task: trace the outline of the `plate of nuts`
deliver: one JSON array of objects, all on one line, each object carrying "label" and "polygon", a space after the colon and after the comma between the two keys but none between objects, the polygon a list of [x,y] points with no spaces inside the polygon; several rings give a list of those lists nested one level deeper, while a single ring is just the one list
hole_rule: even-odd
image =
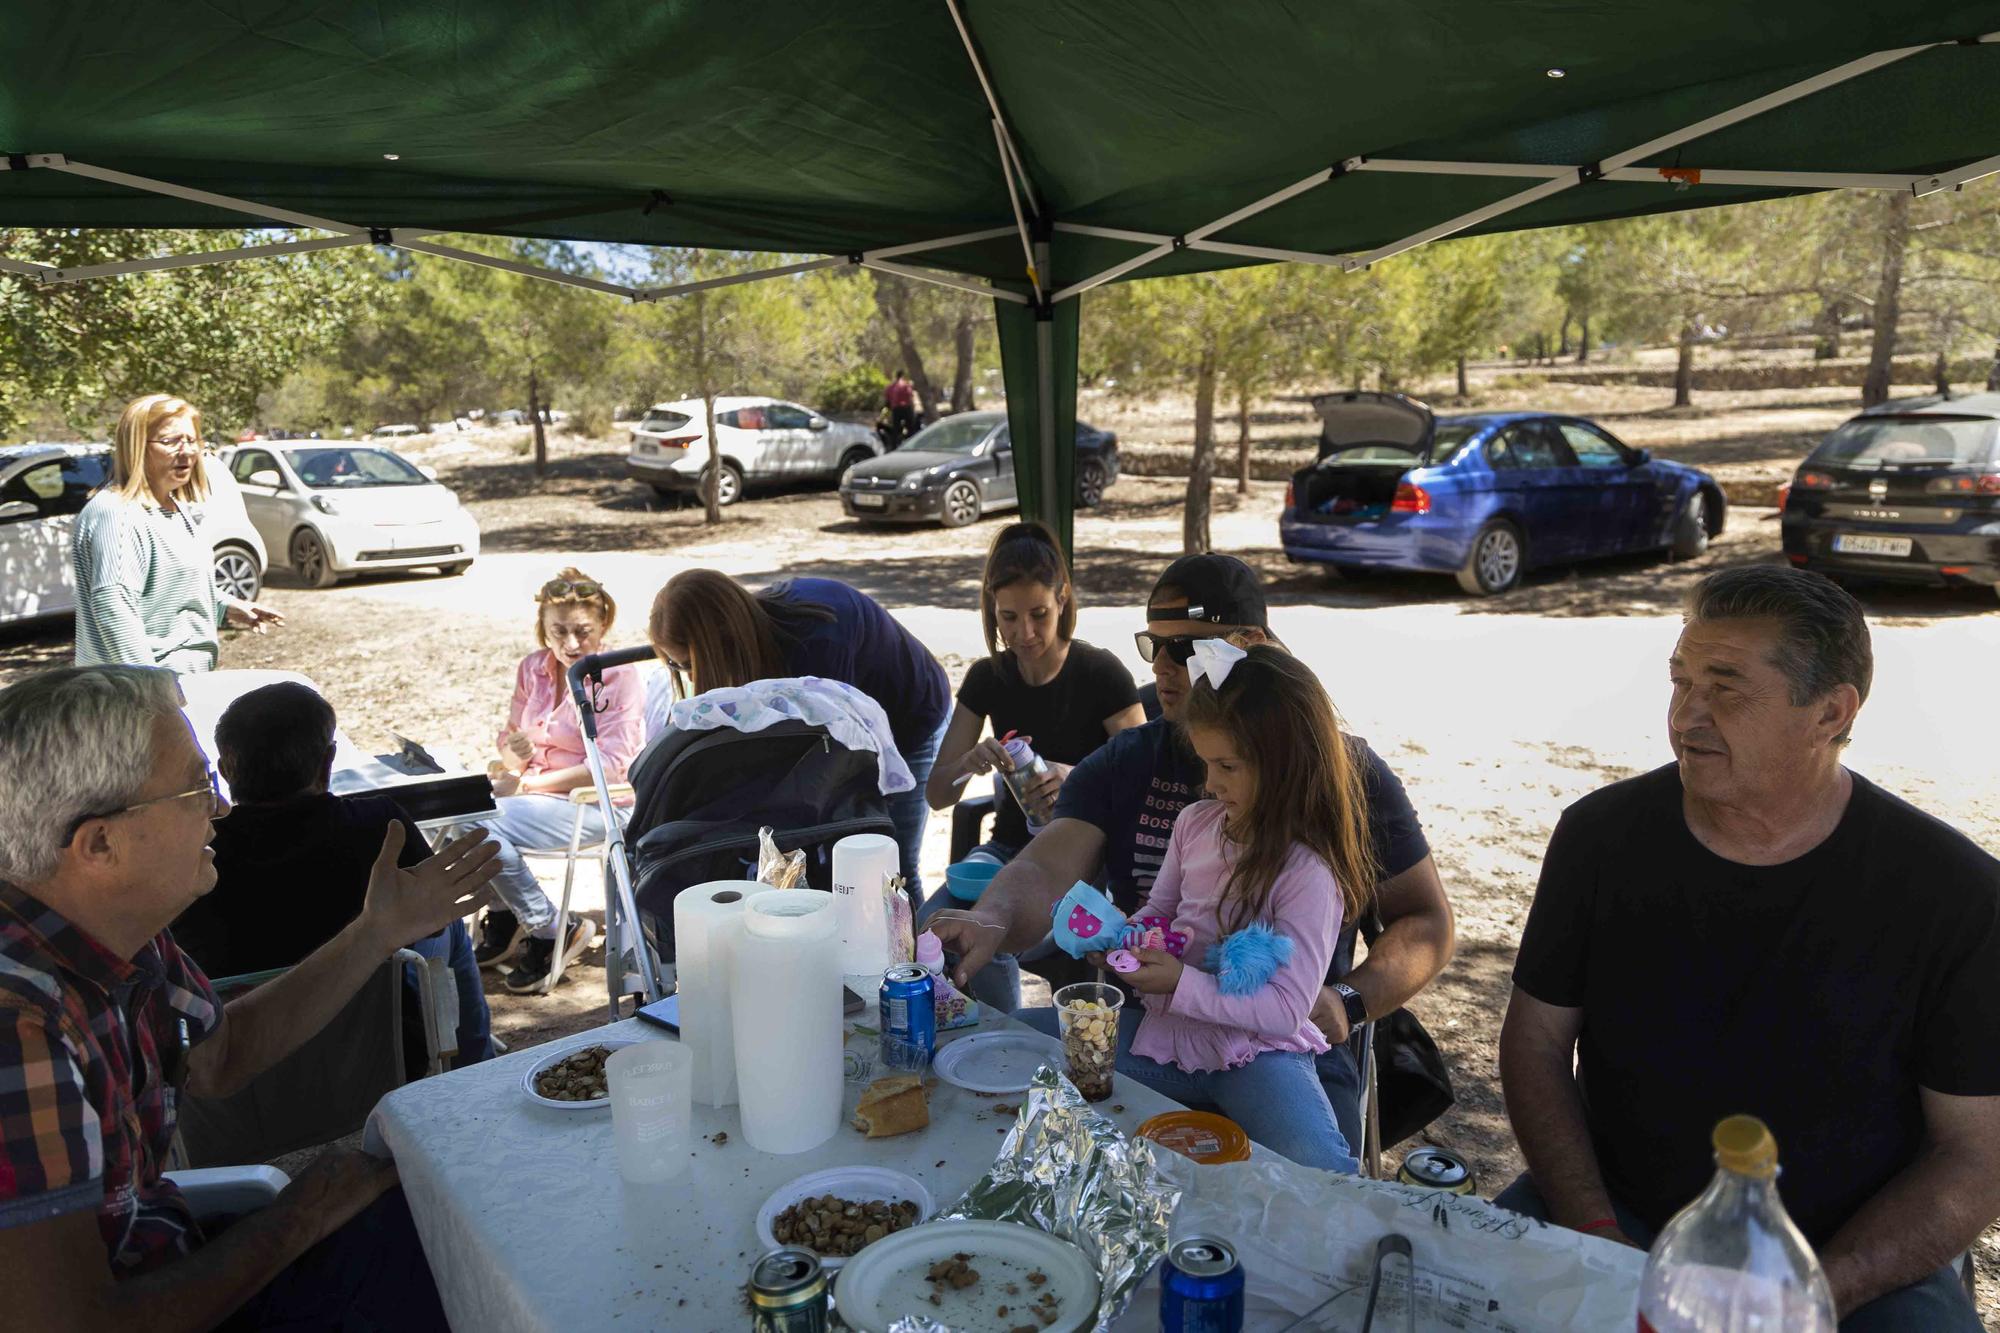
[{"label": "plate of nuts", "polygon": [[557,1110],[573,1111],[588,1110],[609,1106],[608,1075],[604,1064],[616,1049],[638,1043],[635,1038],[605,1038],[555,1051],[531,1063],[522,1080],[523,1090],[531,1102]]},{"label": "plate of nuts", "polygon": [[855,1166],[830,1169],[805,1175],[780,1188],[764,1203],[757,1216],[758,1237],[766,1249],[785,1247],[805,1248],[820,1256],[824,1270],[837,1270],[846,1259],[883,1236],[915,1226],[930,1217],[933,1206],[928,1190],[915,1178],[891,1169]]}]

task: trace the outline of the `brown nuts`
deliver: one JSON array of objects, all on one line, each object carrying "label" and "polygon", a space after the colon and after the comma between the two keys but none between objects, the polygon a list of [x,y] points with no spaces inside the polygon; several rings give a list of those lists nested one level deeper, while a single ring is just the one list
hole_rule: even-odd
[{"label": "brown nuts", "polygon": [[778,1214],[773,1223],[773,1234],[778,1243],[809,1249],[824,1257],[850,1257],[866,1245],[889,1234],[917,1223],[919,1207],[912,1201],[846,1200],[830,1194],[798,1201]]},{"label": "brown nuts", "polygon": [[571,1053],[537,1074],[533,1083],[536,1093],[547,1100],[578,1102],[608,1098],[608,1077],[605,1070],[605,1063],[612,1052],[609,1048],[599,1045],[584,1048]]}]

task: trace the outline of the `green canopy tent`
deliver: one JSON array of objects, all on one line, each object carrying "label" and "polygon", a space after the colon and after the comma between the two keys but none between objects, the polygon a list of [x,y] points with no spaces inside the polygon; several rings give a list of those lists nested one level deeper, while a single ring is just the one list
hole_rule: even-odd
[{"label": "green canopy tent", "polygon": [[[764,272],[855,264],[993,294],[1025,509],[1070,532],[1078,295],[1105,281],[1273,260],[1360,267],[1449,234],[1560,224],[1823,189],[1942,190],[2000,170],[1999,7],[1954,2],[1898,7],[1844,0],[1687,0],[1672,6],[1617,0],[1356,0],[1343,4],[1168,0],[768,0],[755,6],[649,0],[342,3],[230,0],[193,9],[123,0],[81,6],[26,0],[8,14],[0,76],[0,227],[243,227],[248,219],[314,233],[294,241],[63,271],[0,257],[0,271],[49,284],[187,264],[373,243],[516,269],[434,239],[464,233],[825,255]],[[645,301],[692,288],[645,289],[528,268],[539,275]]]}]

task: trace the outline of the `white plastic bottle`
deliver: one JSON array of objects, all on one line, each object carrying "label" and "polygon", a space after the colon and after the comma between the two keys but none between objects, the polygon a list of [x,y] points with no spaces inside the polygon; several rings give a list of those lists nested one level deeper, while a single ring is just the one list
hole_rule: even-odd
[{"label": "white plastic bottle", "polygon": [[1836,1333],[1836,1319],[1829,1285],[1812,1249],[1784,1209],[1777,1190],[1777,1148],[1769,1129],[1753,1116],[1733,1116],[1718,1123],[1712,1138],[1718,1170],[1705,1192],[1667,1224],[1652,1247],[1642,1278],[1636,1326],[1642,1333]]}]

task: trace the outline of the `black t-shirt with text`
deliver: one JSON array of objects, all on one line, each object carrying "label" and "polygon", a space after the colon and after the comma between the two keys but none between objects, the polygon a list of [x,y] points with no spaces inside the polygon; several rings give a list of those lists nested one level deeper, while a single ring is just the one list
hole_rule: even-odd
[{"label": "black t-shirt with text", "polygon": [[1609,1191],[1655,1228],[1699,1194],[1713,1174],[1710,1138],[1715,1123],[1733,1113],[1752,1113],[1772,1127],[1783,1169],[1779,1189],[1792,1218],[1818,1247],[1920,1152],[1924,1128],[1918,1089],[1968,1097],[2000,1093],[2000,864],[1957,831],[1855,775],[1850,803],[1832,834],[1812,851],[1781,866],[1747,867],[1708,851],[1687,828],[1678,768],[1670,765],[1593,793],[1566,810],[1551,839],[1515,966],[1515,985],[1546,1004],[1583,1010],[1578,1077],[1597,1156]]},{"label": "black t-shirt with text", "polygon": [[[1053,679],[1037,687],[1023,681],[1012,651],[973,662],[956,697],[967,710],[988,720],[996,738],[1012,730],[1032,738],[1032,747],[1046,760],[1075,766],[1107,741],[1104,720],[1132,705],[1137,697],[1131,673],[1111,652],[1072,639],[1064,664]],[[1029,840],[1025,817],[1003,782],[996,782],[997,800],[994,841],[1019,849]]]}]

